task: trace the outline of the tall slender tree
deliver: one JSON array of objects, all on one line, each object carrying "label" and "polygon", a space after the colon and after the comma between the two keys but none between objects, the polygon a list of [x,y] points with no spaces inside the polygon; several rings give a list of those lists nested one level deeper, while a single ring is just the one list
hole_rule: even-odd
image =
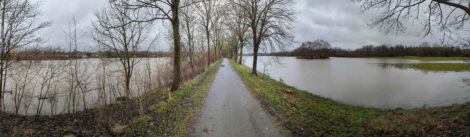
[{"label": "tall slender tree", "polygon": [[174,45],[173,50],[173,76],[172,81],[171,91],[176,91],[179,87],[181,76],[181,60],[180,56],[181,50],[180,24],[180,10],[187,7],[196,2],[192,2],[192,0],[187,0],[191,2],[189,2],[184,5],[181,4],[181,0],[129,0],[125,5],[130,5],[129,7],[133,9],[139,9],[147,11],[148,18],[140,20],[135,20],[135,22],[152,22],[158,20],[167,20],[171,22],[172,29],[173,45]]},{"label": "tall slender tree", "polygon": [[[184,31],[183,30],[183,34],[185,34],[185,40],[187,45],[187,49],[189,54],[189,60],[192,72],[194,69],[194,57],[195,47],[194,49],[195,43],[195,39],[196,23],[196,19],[194,10],[193,6],[189,6],[186,8],[182,9],[181,16],[182,14],[183,21],[182,25],[181,25]],[[185,4],[188,4],[189,0],[188,2],[187,0]]]},{"label": "tall slender tree", "polygon": [[213,19],[211,20],[213,25],[212,24],[213,39],[212,39],[214,44],[215,56],[217,58],[219,58],[221,54],[221,51],[224,45],[226,32],[225,34],[226,26],[224,25],[226,21],[225,19],[228,17],[226,17],[227,9],[225,4],[221,2],[220,2],[215,3],[213,10],[214,9]]},{"label": "tall slender tree", "polygon": [[231,29],[238,41],[239,42],[235,42],[238,44],[235,48],[235,52],[239,52],[240,53],[235,53],[235,56],[239,56],[235,57],[235,61],[238,58],[238,63],[240,64],[242,63],[243,53],[243,49],[245,45],[247,42],[249,31],[248,33],[249,27],[245,13],[242,8],[238,6],[235,4],[230,3],[229,2],[231,11],[230,9],[228,16],[227,26]]},{"label": "tall slender tree", "polygon": [[209,65],[211,62],[211,35],[211,31],[214,25],[213,19],[214,19],[215,10],[216,2],[219,0],[202,0],[200,3],[196,4],[198,11],[197,9],[198,16],[199,14],[200,23],[204,31],[206,36],[207,48],[207,55],[208,61],[207,65]]}]

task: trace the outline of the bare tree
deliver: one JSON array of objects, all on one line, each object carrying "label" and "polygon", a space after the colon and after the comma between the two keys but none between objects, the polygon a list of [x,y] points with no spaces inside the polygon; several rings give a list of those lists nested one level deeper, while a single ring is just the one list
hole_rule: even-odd
[{"label": "bare tree", "polygon": [[39,38],[34,35],[37,31],[48,26],[48,23],[41,23],[36,20],[39,14],[38,5],[39,4],[31,2],[31,0],[2,0],[0,3],[0,15],[1,19],[0,24],[0,85],[0,109],[2,108],[6,78],[8,67],[13,63],[8,59],[10,59],[12,50],[29,45],[40,40]]},{"label": "bare tree", "polygon": [[[238,44],[235,48],[234,52],[236,52],[234,56],[239,56],[238,59],[238,63],[241,64],[242,62],[243,53],[243,49],[246,43],[247,43],[248,35],[248,31],[249,27],[245,13],[242,8],[234,4],[229,4],[231,5],[230,9],[228,16],[228,20],[227,25],[233,32],[238,41],[239,42],[235,42]],[[235,60],[237,60],[237,57],[235,57]],[[239,54],[237,53],[238,51],[239,49]]]},{"label": "bare tree", "polygon": [[464,25],[469,23],[470,15],[470,2],[466,0],[355,0],[361,3],[364,10],[380,10],[381,14],[375,19],[371,25],[385,29],[387,33],[390,31],[402,31],[406,30],[406,21],[411,20],[419,21],[423,23],[424,36],[431,34],[434,26],[438,27],[439,30],[444,32],[444,38],[451,38],[452,31],[463,29]]},{"label": "bare tree", "polygon": [[226,56],[227,56],[232,59],[237,60],[238,47],[239,43],[238,45],[238,40],[236,35],[234,31],[235,30],[230,29],[231,31],[229,32],[231,32],[229,36],[226,40],[227,40],[228,45],[225,50],[223,54]]},{"label": "bare tree", "polygon": [[196,5],[198,10],[197,9],[197,13],[198,13],[201,25],[204,31],[206,36],[207,48],[207,52],[208,63],[207,65],[209,66],[211,62],[211,53],[210,49],[211,45],[211,31],[213,27],[215,10],[215,7],[218,0],[203,0],[203,1]]},{"label": "bare tree", "polygon": [[216,58],[220,57],[220,54],[222,49],[224,45],[225,38],[227,33],[225,32],[226,28],[227,27],[223,24],[227,21],[223,19],[227,18],[226,17],[226,9],[224,4],[222,3],[215,3],[214,8],[213,20],[211,20],[213,25],[212,24],[213,37],[213,41],[215,52],[215,56]]},{"label": "bare tree", "polygon": [[247,22],[252,31],[253,53],[253,68],[252,73],[257,75],[257,62],[258,52],[261,46],[265,46],[261,48],[268,48],[271,50],[276,50],[276,48],[281,48],[287,45],[292,41],[293,37],[289,33],[291,28],[291,24],[294,18],[294,14],[292,6],[293,0],[232,0],[232,3],[240,7],[244,11],[243,15],[247,18]]},{"label": "bare tree", "polygon": [[[43,72],[40,77],[42,80],[40,83],[39,94],[36,112],[37,115],[41,115],[45,100],[50,100],[55,99],[55,91],[57,90],[54,85],[55,82],[56,84],[58,80],[55,78],[57,77],[61,74],[64,67],[66,65],[60,62],[45,62],[41,69]],[[51,110],[54,108],[50,108]]]},{"label": "bare tree", "polygon": [[191,2],[184,3],[186,4],[181,6],[181,0],[133,0],[125,4],[130,6],[128,7],[135,9],[140,9],[148,11],[148,18],[142,19],[135,19],[136,22],[152,22],[158,20],[167,20],[171,22],[174,48],[173,47],[174,52],[173,59],[173,80],[171,88],[171,92],[172,91],[178,90],[181,79],[181,63],[180,54],[181,50],[180,29],[180,9],[185,8],[194,3],[196,3],[191,0],[187,0]]},{"label": "bare tree", "polygon": [[[191,68],[191,71],[194,71],[194,52],[195,48],[194,47],[195,43],[194,34],[195,36],[196,26],[196,21],[195,12],[193,12],[194,8],[192,6],[188,6],[187,8],[182,9],[181,13],[183,20],[182,26],[184,31],[183,30],[183,34],[185,34],[185,38],[187,46],[187,49],[189,53],[189,60]],[[187,5],[189,1],[186,1],[186,3]]]},{"label": "bare tree", "polygon": [[[99,47],[97,49],[99,52],[99,57],[100,61],[98,73],[97,78],[96,78],[98,82],[98,98],[97,102],[103,104],[101,105],[107,106],[107,96],[110,96],[106,93],[109,89],[107,87],[108,72],[107,66],[112,63],[112,60],[105,57],[104,58],[103,52],[103,48]],[[100,46],[99,44],[98,46]]]},{"label": "bare tree", "polygon": [[131,80],[135,65],[137,64],[140,59],[136,58],[139,48],[141,48],[142,44],[147,38],[146,31],[144,31],[150,27],[150,23],[134,22],[133,19],[139,20],[144,18],[140,12],[136,10],[129,8],[127,4],[120,4],[124,1],[115,1],[111,3],[106,8],[96,14],[97,22],[93,23],[92,36],[98,45],[105,51],[111,51],[118,57],[123,69],[124,73],[125,86],[124,87],[126,95],[126,99],[130,97],[130,86]]},{"label": "bare tree", "polygon": [[73,17],[71,22],[69,22],[68,30],[64,31],[65,36],[66,38],[66,42],[69,47],[69,51],[70,55],[69,54],[68,70],[67,75],[69,89],[68,90],[67,105],[67,109],[68,113],[73,112],[71,111],[75,112],[76,105],[76,101],[77,89],[79,81],[78,79],[79,63],[75,58],[77,57],[78,41],[78,34],[77,24],[75,18]]},{"label": "bare tree", "polygon": [[15,113],[17,116],[22,105],[24,100],[25,100],[29,93],[27,92],[30,90],[28,85],[34,85],[33,81],[35,80],[41,70],[39,69],[33,69],[33,64],[35,64],[31,61],[26,61],[22,62],[17,64],[19,65],[15,65],[15,69],[9,74],[13,82],[13,98],[15,110]]}]

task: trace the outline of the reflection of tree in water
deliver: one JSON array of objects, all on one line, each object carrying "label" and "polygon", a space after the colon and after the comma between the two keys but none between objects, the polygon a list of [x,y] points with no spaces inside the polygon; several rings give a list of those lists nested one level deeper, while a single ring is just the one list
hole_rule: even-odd
[{"label": "reflection of tree in water", "polygon": [[[275,56],[270,56],[270,58],[268,58],[262,61],[263,68],[262,69],[263,72],[262,73],[266,75],[269,75],[270,68],[274,66],[281,66],[283,64],[280,58],[281,57]],[[263,76],[264,78],[264,75]]]},{"label": "reflection of tree in water", "polygon": [[[377,65],[382,68],[385,69],[393,68],[397,68],[401,70],[411,69],[414,70],[420,71],[426,74],[429,73],[445,73],[448,71],[441,71],[423,70],[419,69],[410,67],[410,64],[404,63],[395,64],[383,63],[378,63]],[[465,92],[470,93],[470,73],[466,72],[466,73],[461,75],[460,81],[461,81],[463,85],[458,87],[465,88],[469,88],[465,90]],[[470,60],[464,60],[464,63],[470,63]],[[465,98],[467,98],[466,96]]]},{"label": "reflection of tree in water", "polygon": [[[467,73],[463,75],[461,79],[462,79],[462,83],[464,83],[465,87],[470,87],[470,74],[468,73]],[[470,60],[464,60],[464,63],[470,63]],[[470,93],[470,89],[469,89],[465,92]]]},{"label": "reflection of tree in water", "polygon": [[437,73],[454,72],[450,70],[449,71],[435,70],[425,70],[413,67],[411,66],[413,65],[417,65],[414,63],[377,63],[378,66],[384,69],[396,68],[402,70],[407,70],[409,69],[419,71],[425,73],[425,74],[430,73]]},{"label": "reflection of tree in water", "polygon": [[396,68],[403,70],[404,69],[412,69],[408,67],[407,64],[398,64],[382,63],[376,63],[376,65],[383,69]]}]

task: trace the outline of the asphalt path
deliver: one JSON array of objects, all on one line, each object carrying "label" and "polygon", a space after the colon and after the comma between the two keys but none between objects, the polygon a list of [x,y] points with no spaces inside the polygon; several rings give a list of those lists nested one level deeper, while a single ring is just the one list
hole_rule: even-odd
[{"label": "asphalt path", "polygon": [[263,110],[260,105],[248,91],[239,77],[233,69],[227,59],[224,59],[221,68],[217,73],[214,82],[211,87],[200,114],[192,128],[191,136],[204,137],[275,137],[282,136],[268,116]]}]

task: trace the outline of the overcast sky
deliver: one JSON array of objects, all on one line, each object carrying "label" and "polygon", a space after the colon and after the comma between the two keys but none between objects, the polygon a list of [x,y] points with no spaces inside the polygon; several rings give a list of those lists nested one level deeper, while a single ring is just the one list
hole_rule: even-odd
[{"label": "overcast sky", "polygon": [[[418,44],[424,42],[434,43],[439,42],[438,32],[434,36],[423,38],[420,33],[422,26],[419,22],[409,24],[407,32],[403,34],[390,33],[388,35],[367,25],[378,12],[367,12],[363,13],[357,3],[351,2],[351,0],[293,0],[296,1],[295,9],[298,15],[294,24],[294,31],[295,40],[299,42],[308,41],[312,41],[316,39],[323,39],[329,41],[333,47],[337,47],[353,49],[369,44]],[[68,24],[74,16],[78,22],[78,26],[83,33],[82,39],[80,43],[82,50],[87,50],[93,48],[93,41],[89,39],[86,33],[89,29],[90,25],[94,18],[94,12],[102,8],[108,0],[43,0],[41,7],[42,14],[40,20],[49,21],[53,24],[42,31],[40,35],[47,40],[46,43],[48,45],[65,47],[64,30],[67,29]],[[160,42],[156,49],[166,51],[170,48],[167,42]],[[298,45],[293,45],[290,49],[298,47]]]}]

